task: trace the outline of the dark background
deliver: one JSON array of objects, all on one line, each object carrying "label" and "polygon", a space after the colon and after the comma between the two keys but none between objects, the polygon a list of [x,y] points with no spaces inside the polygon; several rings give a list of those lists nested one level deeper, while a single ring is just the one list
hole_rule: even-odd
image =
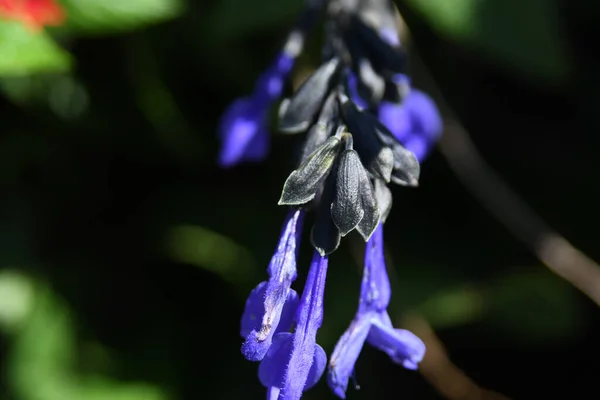
[{"label": "dark background", "polygon": [[[128,29],[109,31],[49,31],[77,60],[72,70],[2,77],[0,148],[0,363],[4,375],[0,387],[1,400],[135,400],[265,398],[254,365],[240,355],[239,321],[247,293],[266,276],[265,269],[275,247],[285,210],[276,205],[282,184],[293,167],[289,159],[296,140],[274,134],[271,154],[264,163],[222,170],[217,167],[217,125],[220,114],[233,99],[251,92],[255,79],[270,62],[300,7],[300,2],[214,0],[189,3],[176,17]],[[592,0],[556,2],[484,0],[464,11],[465,1],[397,2],[419,52],[444,97],[470,133],[481,154],[547,222],[595,260],[600,259],[597,206],[600,202],[598,143],[599,54],[594,44],[599,38],[600,5]],[[593,302],[551,273],[467,192],[437,150],[422,166],[421,186],[416,190],[394,188],[394,208],[386,226],[386,240],[393,262],[392,317],[418,312],[434,327],[454,363],[480,385],[513,398],[579,398],[596,391],[600,345],[600,315]],[[326,315],[318,340],[329,353],[351,319],[357,304],[360,277],[356,241],[349,237],[331,259],[326,294]],[[384,355],[366,346],[355,369],[361,391],[348,390],[348,399],[441,399],[422,375],[399,368]],[[320,29],[312,37],[298,71],[318,65]],[[301,284],[310,258],[309,241],[305,237],[299,267]],[[333,398],[323,379],[305,399]]]}]

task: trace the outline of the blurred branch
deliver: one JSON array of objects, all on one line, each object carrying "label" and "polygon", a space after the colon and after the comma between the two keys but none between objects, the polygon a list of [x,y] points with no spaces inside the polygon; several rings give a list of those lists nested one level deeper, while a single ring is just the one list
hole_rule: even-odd
[{"label": "blurred branch", "polygon": [[471,140],[467,131],[457,119],[443,98],[428,69],[413,50],[411,58],[417,66],[413,69],[423,76],[423,88],[432,95],[445,118],[445,130],[439,145],[439,149],[458,178],[472,195],[493,215],[545,265],[554,273],[567,281],[586,295],[600,307],[600,265],[576,248],[561,235],[555,231],[530,207],[524,201],[484,160]]},{"label": "blurred branch", "polygon": [[408,314],[402,318],[401,325],[416,334],[425,343],[427,350],[424,359],[419,365],[419,371],[426,380],[445,398],[451,400],[511,400],[507,397],[500,394],[480,387],[461,370],[450,360],[442,342],[436,335],[433,329],[426,319],[417,314]]},{"label": "blurred branch", "polygon": [[470,139],[467,132],[458,121],[451,119],[446,122],[444,136],[440,142],[439,148],[458,177],[465,186],[481,203],[484,207],[509,229],[512,234],[528,247],[533,254],[553,272],[573,285],[600,306],[600,266],[570,243],[562,236],[556,232],[531,209],[485,162]]}]

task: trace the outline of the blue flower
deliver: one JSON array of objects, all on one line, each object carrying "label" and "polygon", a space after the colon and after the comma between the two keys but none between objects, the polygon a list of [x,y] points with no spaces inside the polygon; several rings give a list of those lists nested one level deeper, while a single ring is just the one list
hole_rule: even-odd
[{"label": "blue flower", "polygon": [[270,145],[269,129],[268,124],[269,111],[273,103],[277,101],[282,95],[284,83],[292,69],[296,58],[284,50],[276,58],[271,67],[266,70],[258,80],[252,95],[238,99],[232,103],[224,113],[221,119],[219,129],[222,144],[218,162],[223,167],[231,167],[243,161],[261,161],[267,156]]},{"label": "blue flower", "polygon": [[[249,361],[260,361],[258,374],[270,400],[299,400],[304,392],[318,382],[327,364],[327,355],[315,340],[323,318],[323,297],[329,255],[337,249],[343,236],[356,229],[367,242],[364,271],[358,310],[352,322],[337,344],[329,362],[328,383],[338,397],[344,398],[349,379],[365,342],[387,354],[392,361],[409,369],[416,369],[425,352],[424,342],[408,331],[394,328],[387,310],[391,294],[383,253],[383,225],[392,205],[392,194],[387,184],[417,187],[421,164],[442,131],[442,122],[436,106],[428,96],[413,88],[406,72],[406,55],[401,46],[393,1],[337,1],[307,0],[305,11],[298,25],[289,35],[283,50],[271,67],[258,80],[253,95],[235,101],[224,115],[221,127],[223,146],[220,158],[221,165],[229,167],[245,160],[260,160],[266,156],[269,145],[268,122],[270,106],[282,96],[283,86],[303,46],[308,30],[321,15],[325,16],[325,33],[320,66],[279,106],[278,128],[283,134],[303,136],[299,162],[284,183],[279,205],[293,207],[286,220],[277,249],[268,268],[269,279],[259,284],[249,296],[241,322],[242,352]],[[296,259],[304,213],[299,207],[315,210],[316,216],[311,232],[311,241],[315,251],[301,299],[291,286],[296,277]]]},{"label": "blue flower", "polygon": [[391,295],[390,285],[385,266],[383,247],[383,226],[381,223],[367,244],[365,254],[365,265],[363,275],[358,312],[347,330],[337,343],[329,362],[328,382],[330,387],[338,397],[344,398],[349,379],[353,373],[355,364],[365,341],[374,347],[386,353],[396,363],[400,364],[409,369],[416,369],[425,352],[425,346],[421,340],[409,331],[394,328],[387,311]]},{"label": "blue flower", "polygon": [[242,349],[243,354],[249,361],[260,361],[264,357],[272,343],[273,336],[278,332],[285,332],[291,329],[298,304],[298,296],[291,286],[297,275],[296,266],[297,251],[300,241],[304,211],[296,209],[288,213],[280,238],[278,246],[268,267],[269,280],[260,283],[251,293],[247,300],[241,322],[241,334],[245,339]]},{"label": "blue flower", "polygon": [[326,355],[321,346],[316,343],[317,332],[321,325],[323,317],[323,306],[324,292],[328,262],[328,257],[315,252],[311,264],[302,296],[295,317],[296,326],[293,333],[279,333],[274,336],[273,343],[259,367],[259,378],[261,382],[267,389],[267,399],[296,400],[301,398],[303,392],[316,384],[325,370],[327,359]]},{"label": "blue flower", "polygon": [[[438,139],[443,129],[442,119],[434,102],[427,94],[417,89],[411,88],[410,78],[403,74],[398,74],[393,77],[394,83],[400,88],[400,92],[404,92],[405,96],[400,103],[384,101],[380,104],[378,112],[380,120],[408,150],[412,151],[420,162],[424,160]],[[400,40],[397,30],[386,28],[380,31],[380,36],[388,43],[393,46],[401,46]]]},{"label": "blue flower", "polygon": [[421,91],[410,87],[410,82],[405,75],[398,75],[394,80],[397,85],[402,85],[407,93],[400,103],[396,103],[385,101],[380,104],[378,109],[379,119],[405,147],[414,153],[419,161],[424,160],[438,139],[443,129],[443,123],[439,112],[434,102],[428,95]]},{"label": "blue flower", "polygon": [[348,87],[351,99],[360,109],[369,109],[369,104],[360,96],[358,88],[358,78],[354,72],[350,72],[348,75]]}]

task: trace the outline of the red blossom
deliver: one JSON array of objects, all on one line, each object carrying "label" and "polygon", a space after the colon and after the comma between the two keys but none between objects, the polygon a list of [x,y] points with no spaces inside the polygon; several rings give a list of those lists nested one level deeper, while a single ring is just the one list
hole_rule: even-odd
[{"label": "red blossom", "polygon": [[65,19],[65,14],[59,3],[54,0],[0,0],[0,18],[15,20],[20,21],[32,30],[37,31],[46,26],[57,26],[63,23]]}]

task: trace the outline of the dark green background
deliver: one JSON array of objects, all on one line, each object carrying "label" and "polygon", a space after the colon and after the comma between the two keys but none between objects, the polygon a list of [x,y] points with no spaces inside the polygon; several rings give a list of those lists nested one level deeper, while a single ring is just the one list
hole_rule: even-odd
[{"label": "dark green background", "polygon": [[[74,57],[73,70],[2,78],[0,150],[0,360],[4,378],[0,385],[1,400],[145,400],[265,398],[253,365],[240,355],[239,321],[248,292],[266,276],[266,266],[275,247],[285,210],[276,205],[282,183],[293,167],[290,158],[296,144],[295,138],[274,136],[271,156],[263,163],[222,171],[216,166],[218,117],[230,101],[251,91],[255,79],[270,62],[300,7],[299,1],[253,0],[192,1],[173,18],[118,30],[108,23],[89,30],[78,30],[76,13],[67,28],[50,31]],[[594,0],[544,1],[406,1],[397,3],[413,33],[413,41],[446,99],[465,125],[485,158],[544,219],[590,256],[598,260],[600,179],[598,100],[600,59],[594,45],[600,37],[600,6]],[[436,329],[455,363],[479,384],[514,398],[580,398],[597,388],[600,324],[599,311],[589,300],[547,270],[467,193],[438,151],[422,165],[421,186],[416,190],[394,188],[394,208],[386,226],[386,239],[394,264],[391,315],[421,311]],[[358,242],[349,237],[331,259],[326,294],[326,316],[318,339],[329,353],[351,319],[357,304],[361,269],[352,254]],[[382,354],[366,347],[358,362],[356,372],[361,391],[349,390],[348,399],[434,399],[439,397],[419,374],[402,370]],[[311,68],[318,64],[320,31],[315,32],[301,61],[301,68]],[[324,381],[304,396],[308,399],[333,398]],[[303,241],[298,291],[310,258],[309,240]]]}]

